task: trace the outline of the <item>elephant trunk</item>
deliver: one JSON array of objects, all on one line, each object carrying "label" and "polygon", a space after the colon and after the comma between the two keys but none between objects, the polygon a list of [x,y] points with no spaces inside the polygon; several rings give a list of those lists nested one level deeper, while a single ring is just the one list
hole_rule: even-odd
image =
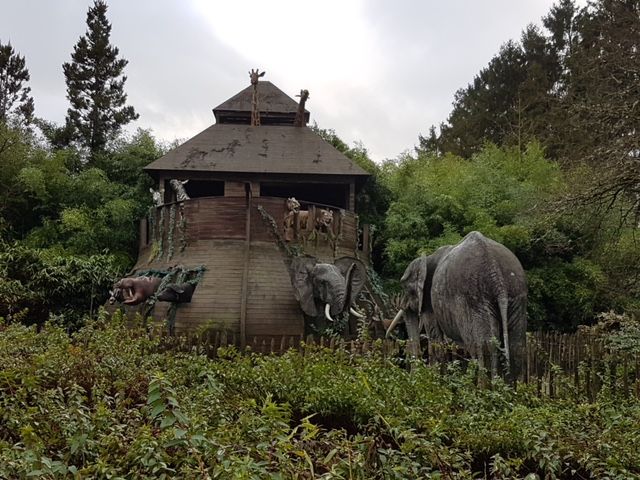
[{"label": "elephant trunk", "polygon": [[404,316],[406,312],[402,309],[400,309],[394,318],[392,322],[388,328],[386,332],[386,337],[388,337],[396,326]]},{"label": "elephant trunk", "polygon": [[334,322],[334,321],[330,314],[330,307],[331,307],[329,303],[326,303],[325,306],[325,311],[324,309],[325,316],[330,322]]}]

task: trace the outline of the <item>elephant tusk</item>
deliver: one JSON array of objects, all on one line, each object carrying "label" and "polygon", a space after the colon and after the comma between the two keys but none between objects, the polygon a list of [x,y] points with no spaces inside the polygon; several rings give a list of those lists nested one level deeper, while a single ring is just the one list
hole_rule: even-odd
[{"label": "elephant tusk", "polygon": [[134,296],[133,293],[132,288],[129,288],[128,291],[128,297],[132,298]]},{"label": "elephant tusk", "polygon": [[334,321],[330,315],[330,305],[327,303],[325,306],[325,316],[329,321],[334,322]]},{"label": "elephant tusk", "polygon": [[392,322],[386,332],[386,337],[390,337],[389,336],[395,327],[399,322],[401,319],[405,314],[404,310],[400,309],[394,318]]},{"label": "elephant tusk", "polygon": [[357,311],[352,307],[350,307],[349,312],[355,316],[356,317],[361,319],[366,317]]}]

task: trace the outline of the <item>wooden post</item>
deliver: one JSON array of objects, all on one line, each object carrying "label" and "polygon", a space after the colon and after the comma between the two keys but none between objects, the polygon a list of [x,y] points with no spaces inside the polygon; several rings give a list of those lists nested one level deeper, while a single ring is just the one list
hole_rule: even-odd
[{"label": "wooden post", "polygon": [[354,181],[349,183],[348,205],[347,210],[351,211],[351,212],[355,211],[355,185]]},{"label": "wooden post", "polygon": [[579,397],[580,391],[580,363],[581,359],[580,352],[580,347],[583,340],[579,331],[573,338],[573,354],[574,382],[575,390]]},{"label": "wooden post", "polygon": [[252,194],[250,182],[245,183],[246,199],[245,241],[244,251],[243,270],[241,293],[240,318],[240,349],[244,351],[246,344],[246,322],[247,310],[248,288],[249,265],[250,259],[251,225]]},{"label": "wooden post", "polygon": [[148,228],[149,226],[148,219],[146,216],[139,220],[139,247],[140,249],[146,246],[149,242],[149,237]]},{"label": "wooden post", "polygon": [[370,224],[362,224],[362,250],[366,259],[370,260],[370,253],[371,253],[369,248],[370,244]]}]

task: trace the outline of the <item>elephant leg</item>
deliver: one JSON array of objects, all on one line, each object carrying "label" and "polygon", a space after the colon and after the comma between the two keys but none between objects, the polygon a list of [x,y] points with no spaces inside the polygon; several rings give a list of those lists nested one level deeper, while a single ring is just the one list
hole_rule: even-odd
[{"label": "elephant leg", "polygon": [[465,344],[469,343],[473,345],[479,359],[479,363],[487,372],[492,378],[500,375],[500,360],[501,356],[500,349],[500,328],[495,317],[495,313],[491,307],[485,304],[481,305],[467,306],[467,312],[468,324],[467,328],[463,330],[463,340]]},{"label": "elephant leg", "polygon": [[500,332],[499,322],[499,318],[495,318],[496,314],[488,307],[483,309],[482,315],[485,316],[485,321],[488,321],[489,325],[490,335],[486,342],[486,347],[489,351],[491,363],[491,377],[494,378],[500,376],[500,340],[502,336]]}]

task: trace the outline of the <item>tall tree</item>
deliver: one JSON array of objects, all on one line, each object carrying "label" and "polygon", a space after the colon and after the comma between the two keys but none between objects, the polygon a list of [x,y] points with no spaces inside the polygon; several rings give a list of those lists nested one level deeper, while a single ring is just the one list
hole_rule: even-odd
[{"label": "tall tree", "polygon": [[10,118],[19,122],[27,124],[31,122],[34,110],[34,104],[33,99],[30,95],[30,88],[26,84],[30,78],[24,57],[15,52],[10,43],[4,45],[0,42],[0,122],[6,123]]},{"label": "tall tree", "polygon": [[119,49],[110,44],[111,25],[106,18],[107,4],[102,0],[95,0],[93,6],[89,8],[87,15],[87,32],[78,41],[71,56],[72,61],[63,65],[67,88],[67,96],[71,104],[67,114],[67,124],[73,131],[75,140],[93,156],[97,153],[104,151],[109,141],[115,138],[122,126],[139,117],[132,106],[126,105],[127,95],[123,92],[126,79],[122,72],[129,61],[119,57]]},{"label": "tall tree", "polygon": [[598,175],[593,177],[581,198],[611,207],[620,199],[627,199],[627,214],[637,216],[636,221],[640,222],[640,100],[640,0],[599,0],[592,3],[578,15],[580,37],[573,47],[570,64],[571,75],[565,100],[569,118],[568,127],[574,138],[580,138],[567,153],[567,162],[589,164],[597,169]]}]

